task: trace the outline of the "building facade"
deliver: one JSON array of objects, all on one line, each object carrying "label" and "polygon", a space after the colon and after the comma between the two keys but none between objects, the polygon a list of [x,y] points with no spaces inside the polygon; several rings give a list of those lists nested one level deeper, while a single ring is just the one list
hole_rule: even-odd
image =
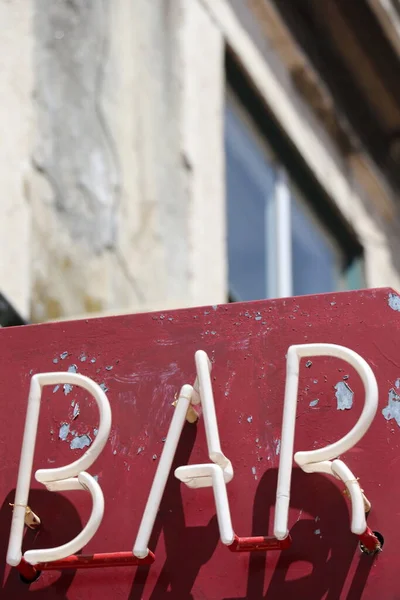
[{"label": "building facade", "polygon": [[11,0],[0,0],[0,87],[2,94],[0,162],[1,210],[0,292],[3,296],[3,314],[11,309],[30,322],[161,309],[388,285],[400,290],[400,66],[400,8],[398,0],[327,0],[150,0]]}]

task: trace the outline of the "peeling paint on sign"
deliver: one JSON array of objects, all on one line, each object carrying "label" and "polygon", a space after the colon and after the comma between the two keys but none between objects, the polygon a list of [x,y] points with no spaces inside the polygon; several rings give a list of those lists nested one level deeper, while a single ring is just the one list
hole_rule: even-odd
[{"label": "peeling paint on sign", "polygon": [[[63,388],[64,390],[64,394],[67,395],[72,391],[73,387],[72,385],[67,383],[68,384],[64,384]],[[73,364],[68,367],[68,372],[73,373],[77,373],[78,369],[76,365],[74,364]]]},{"label": "peeling paint on sign", "polygon": [[279,439],[275,441],[275,446],[276,444],[275,451],[276,455],[278,456],[280,452],[281,442],[281,440]]},{"label": "peeling paint on sign", "polygon": [[80,412],[79,403],[76,403],[73,409],[73,418],[74,420],[79,416]]},{"label": "peeling paint on sign", "polygon": [[86,434],[82,434],[84,435],[77,436],[71,441],[70,446],[71,450],[78,449],[82,449],[91,445],[92,441],[90,437]]},{"label": "peeling paint on sign", "polygon": [[396,295],[398,294],[391,293],[389,294],[388,303],[389,307],[396,311],[400,311],[400,296]]},{"label": "peeling paint on sign", "polygon": [[60,428],[59,431],[59,439],[63,440],[61,441],[66,441],[67,438],[69,433],[70,427],[70,425],[66,423],[63,423]]},{"label": "peeling paint on sign", "polygon": [[385,419],[388,420],[394,419],[399,427],[400,425],[400,397],[393,388],[389,390],[388,399],[388,404],[383,410],[382,408],[382,413]]},{"label": "peeling paint on sign", "polygon": [[309,404],[310,407],[316,407],[319,402],[319,399],[314,399],[316,400],[312,400]]},{"label": "peeling paint on sign", "polygon": [[62,352],[60,355],[60,359],[63,360],[66,358],[67,358],[68,354],[68,352],[66,351]]},{"label": "peeling paint on sign", "polygon": [[337,401],[337,410],[347,410],[352,409],[354,393],[346,382],[340,381],[335,386],[336,393],[335,394]]}]

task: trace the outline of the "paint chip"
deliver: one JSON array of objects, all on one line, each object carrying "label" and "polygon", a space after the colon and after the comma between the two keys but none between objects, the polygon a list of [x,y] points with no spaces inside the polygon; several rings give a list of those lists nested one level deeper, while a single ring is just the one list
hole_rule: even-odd
[{"label": "paint chip", "polygon": [[79,403],[76,403],[73,409],[73,418],[74,420],[79,416],[80,412]]},{"label": "paint chip", "polygon": [[60,359],[63,360],[68,357],[68,353],[69,352],[65,351],[64,352],[60,354]]},{"label": "paint chip", "polygon": [[58,362],[58,358],[54,358],[53,361],[54,364],[57,364]]},{"label": "paint chip", "polygon": [[59,433],[59,439],[63,441],[66,441],[67,438],[69,433],[70,427],[70,425],[66,423],[64,423],[60,426]]},{"label": "paint chip", "polygon": [[98,475],[94,475],[93,478],[97,483],[99,479],[99,476]]},{"label": "paint chip", "polygon": [[312,361],[308,360],[305,364],[306,369],[307,368],[310,368],[312,365]]},{"label": "paint chip", "polygon": [[108,371],[111,371],[113,368],[113,366],[111,365],[109,365],[104,368]]},{"label": "paint chip", "polygon": [[79,360],[82,362],[85,362],[87,360],[87,356],[83,353],[79,356]]},{"label": "paint chip", "polygon": [[155,454],[153,454],[152,459],[153,461],[157,460],[157,455]]},{"label": "paint chip", "polygon": [[143,447],[139,447],[137,451],[137,455],[138,455],[142,452],[144,448]]},{"label": "paint chip", "polygon": [[352,409],[354,393],[346,382],[340,381],[335,386],[335,390],[336,390],[335,394],[337,401],[337,410],[347,410]]},{"label": "paint chip", "polygon": [[280,452],[281,444],[281,440],[279,439],[275,441],[276,446],[275,451],[276,455],[278,456]]},{"label": "paint chip", "polygon": [[252,423],[253,417],[251,416],[250,415],[247,419],[248,423]]},{"label": "paint chip", "polygon": [[314,532],[315,535],[319,535],[321,534],[321,530],[320,529],[316,529]]},{"label": "paint chip", "polygon": [[74,437],[70,444],[70,447],[72,450],[77,449],[82,449],[91,445],[92,441],[90,437],[86,434],[82,434],[84,435]]},{"label": "paint chip", "polygon": [[258,315],[255,317],[256,322],[257,321],[258,321],[262,320],[262,316]]},{"label": "paint chip", "polygon": [[105,384],[104,382],[100,384],[100,388],[105,392],[109,391],[108,390],[108,389]]},{"label": "paint chip", "polygon": [[[68,383],[63,385],[64,393],[66,395],[67,395],[72,391],[73,387],[71,384]],[[77,373],[78,368],[77,367],[75,364],[73,364],[68,367],[68,372],[73,373]]]},{"label": "paint chip", "polygon": [[398,294],[391,293],[389,294],[388,303],[389,307],[396,311],[400,311],[400,296],[396,295]]},{"label": "paint chip", "polygon": [[60,386],[58,385],[56,385],[53,389],[53,393],[55,393],[59,390]]},{"label": "paint chip", "polygon": [[91,363],[95,363],[96,361],[97,360],[93,357],[90,361]]},{"label": "paint chip", "polygon": [[99,429],[95,428],[94,427],[93,432],[94,437],[96,437],[98,434],[98,430]]},{"label": "paint chip", "polygon": [[318,405],[319,401],[319,399],[314,399],[316,400],[312,400],[309,404],[310,407],[316,407]]},{"label": "paint chip", "polygon": [[397,394],[393,388],[389,390],[388,399],[388,405],[382,409],[382,413],[385,419],[389,421],[389,420],[394,419],[400,428],[400,395]]}]

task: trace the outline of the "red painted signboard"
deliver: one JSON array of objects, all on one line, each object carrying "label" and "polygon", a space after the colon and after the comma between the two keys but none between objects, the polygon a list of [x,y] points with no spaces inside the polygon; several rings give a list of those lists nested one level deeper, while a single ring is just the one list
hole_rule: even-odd
[{"label": "red painted signboard", "polygon": [[[240,599],[394,599],[400,596],[396,568],[398,539],[400,535],[400,486],[397,475],[400,435],[400,297],[391,290],[386,289],[275,300],[15,328],[0,329],[0,598],[85,600]],[[175,468],[189,464],[209,462],[203,416],[195,424],[185,423],[149,545],[156,558],[152,565],[43,572],[33,584],[22,583],[17,569],[5,565],[30,384],[33,374],[62,371],[90,376],[106,392],[112,411],[111,431],[104,449],[88,470],[102,487],[106,512],[97,532],[83,553],[131,552],[175,409],[173,403],[183,384],[193,384],[196,375],[194,355],[197,350],[205,350],[213,364],[211,375],[221,445],[235,472],[227,487],[234,529],[241,536],[272,536],[278,468],[280,460],[287,349],[293,344],[326,343],[342,345],[360,354],[373,370],[379,387],[379,407],[370,429],[357,445],[340,458],[350,467],[372,504],[367,525],[384,536],[383,552],[372,556],[361,553],[357,537],[350,530],[351,509],[341,482],[327,475],[305,472],[293,464],[289,527],[292,543],[289,548],[250,553],[232,553],[220,541],[212,488],[190,489],[173,476]],[[353,368],[335,357],[312,357],[301,360],[294,450],[314,450],[339,439],[349,431],[360,416],[364,401],[364,387]],[[89,393],[67,384],[44,387],[32,472],[68,465],[94,444],[99,426],[98,407]],[[41,520],[40,530],[25,530],[24,549],[49,548],[68,542],[81,531],[91,512],[90,494],[75,491],[49,492],[32,477],[29,505]]]}]

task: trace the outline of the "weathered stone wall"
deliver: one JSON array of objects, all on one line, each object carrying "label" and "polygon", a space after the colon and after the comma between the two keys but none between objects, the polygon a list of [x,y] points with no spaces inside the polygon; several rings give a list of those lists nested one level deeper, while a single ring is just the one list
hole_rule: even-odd
[{"label": "weathered stone wall", "polygon": [[30,208],[26,195],[25,177],[28,170],[31,152],[34,112],[32,96],[33,80],[32,52],[33,48],[32,19],[34,14],[31,0],[15,0],[11,2],[0,0],[0,86],[1,100],[0,123],[0,286],[2,293],[9,297],[15,306],[25,317],[29,315],[31,279],[30,242]]},{"label": "weathered stone wall", "polygon": [[[269,104],[279,85],[283,92],[289,77],[275,40],[268,52],[269,65],[258,60],[246,28],[225,0],[0,0],[0,87],[4,104],[0,116],[1,251],[0,260],[0,288],[24,315],[36,321],[93,314],[210,304],[226,301],[227,271],[225,243],[225,210],[223,120],[225,82],[224,41],[232,44]],[[314,166],[340,200],[337,207],[349,218],[347,196],[352,201],[354,226],[365,245],[368,285],[397,285],[400,274],[389,249],[398,232],[383,228],[373,216],[349,169],[333,176],[336,158],[327,140],[323,153],[313,153]],[[318,125],[303,104],[301,126],[314,144],[318,136]],[[292,104],[284,125],[293,129],[291,118],[302,101],[291,87],[285,95],[285,104]],[[277,75],[271,88],[271,72]]]},{"label": "weathered stone wall", "polygon": [[[49,4],[47,0],[35,0],[34,37],[34,79],[37,126],[29,193],[33,208],[33,255],[32,314],[34,320],[105,311],[144,310],[157,306],[180,306],[223,301],[225,297],[225,263],[223,237],[223,190],[221,182],[222,149],[221,120],[223,93],[221,74],[223,55],[221,35],[201,7],[179,0],[115,0],[63,1]],[[193,41],[199,37],[208,40],[205,50]]]},{"label": "weathered stone wall", "polygon": [[[208,136],[209,149],[218,153],[212,169],[221,169],[222,140],[209,116],[221,114],[223,98],[220,69],[223,58],[221,36],[207,15],[194,2],[192,6],[180,0],[138,0],[134,2],[102,0],[49,2],[36,0],[34,24],[34,76],[37,128],[29,193],[34,207],[32,313],[35,320],[105,311],[142,310],[159,305],[179,306],[223,301],[225,296],[223,243],[223,206],[209,217],[209,225],[217,218],[217,226],[211,235],[204,222],[199,221],[198,204],[208,206],[215,188],[207,168],[208,154],[204,153],[204,135]],[[187,37],[188,30],[209,40],[205,54]],[[198,271],[210,257],[212,268],[198,277]],[[205,240],[214,250],[203,256],[201,248]],[[220,177],[217,170],[217,188],[219,203],[221,198]],[[203,192],[211,196],[204,201]]]}]

